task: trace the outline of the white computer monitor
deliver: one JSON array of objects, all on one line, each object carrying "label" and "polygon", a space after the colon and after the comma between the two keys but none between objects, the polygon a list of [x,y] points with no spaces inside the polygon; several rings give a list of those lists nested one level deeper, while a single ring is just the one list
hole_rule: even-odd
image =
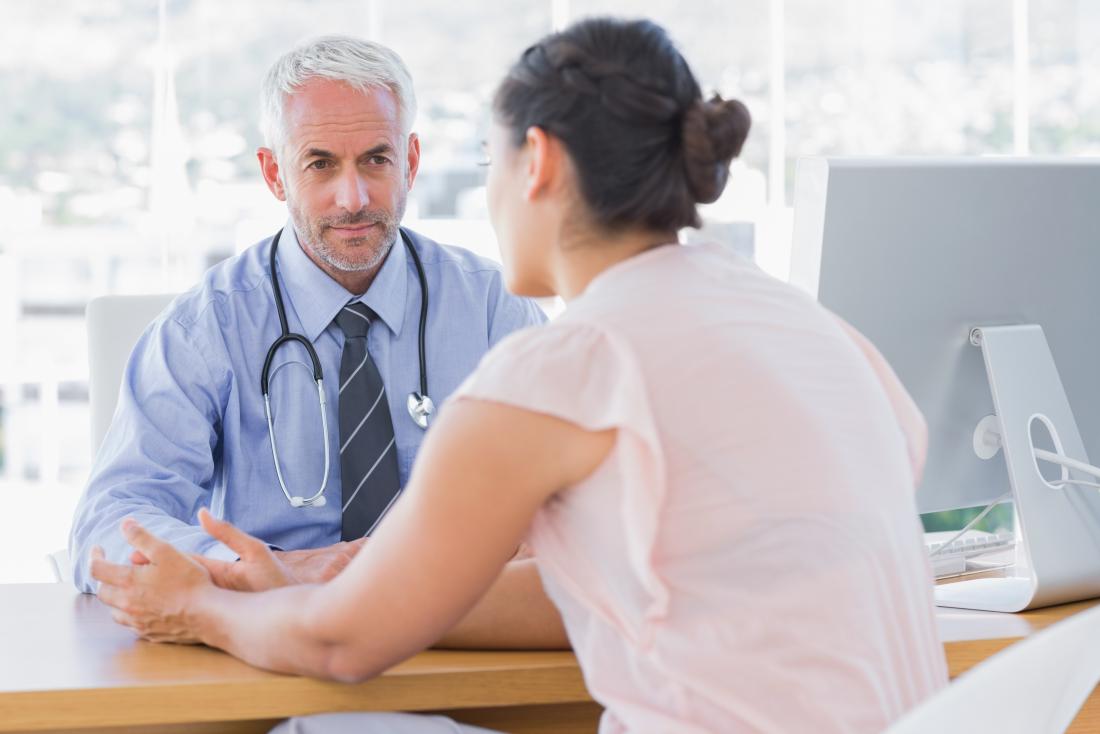
[{"label": "white computer monitor", "polygon": [[[1012,373],[1044,349],[1009,341],[1021,356],[999,358],[1005,384],[1014,377],[1016,387],[1002,387],[1002,399],[1015,400],[1019,411],[1043,412],[1030,406],[1032,382],[1053,396],[1064,392],[1066,409],[1058,419],[1063,437],[1072,434],[1064,451],[1081,460],[1100,457],[1100,159],[892,158],[817,158],[798,161],[791,279],[871,339],[886,357],[923,412],[929,424],[929,455],[917,500],[921,512],[982,505],[1017,489],[1017,510],[1023,499],[1037,509],[1020,522],[1030,526],[1031,548],[1050,546],[1037,561],[1058,584],[1051,594],[1014,590],[1003,604],[983,607],[1013,611],[1025,595],[1027,606],[1100,594],[1100,493],[1081,487],[1054,489],[1036,484],[1021,497],[1016,485],[1031,485],[1022,462],[1010,481],[1008,454],[985,460],[974,450],[975,430],[984,416],[996,413],[986,348],[975,346],[970,336],[976,327],[1039,325],[1057,372],[1052,381]],[[1055,558],[1064,551],[1076,559]]]}]

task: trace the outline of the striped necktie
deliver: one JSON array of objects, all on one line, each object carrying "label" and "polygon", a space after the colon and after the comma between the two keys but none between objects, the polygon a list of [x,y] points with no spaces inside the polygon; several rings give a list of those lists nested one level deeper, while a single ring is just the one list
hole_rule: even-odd
[{"label": "striped necktie", "polygon": [[339,406],[340,454],[342,481],[342,540],[353,540],[370,534],[400,494],[400,485],[393,425],[382,379],[368,352],[367,334],[375,313],[361,302],[353,302],[343,307],[334,320],[346,336],[340,367]]}]

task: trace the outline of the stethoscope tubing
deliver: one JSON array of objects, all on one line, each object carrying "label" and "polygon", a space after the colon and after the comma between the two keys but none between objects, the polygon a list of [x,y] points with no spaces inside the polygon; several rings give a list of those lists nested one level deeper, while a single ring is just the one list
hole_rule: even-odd
[{"label": "stethoscope tubing", "polygon": [[[313,344],[305,336],[290,331],[276,267],[276,256],[282,229],[273,236],[270,252],[270,264],[273,292],[281,333],[269,347],[261,372],[260,382],[273,459],[280,488],[292,506],[324,506],[324,494],[330,470],[327,410],[321,364]],[[292,496],[287,487],[283,475],[276,442],[269,394],[271,367],[280,347],[295,341],[304,347],[311,360],[313,375],[318,391],[324,449],[324,472],[320,488],[310,497]],[[421,292],[421,303],[418,328],[419,383],[420,392],[409,395],[408,407],[411,419],[422,428],[427,428],[427,419],[434,410],[434,405],[427,394],[426,331],[428,307],[428,288],[422,262],[408,235],[402,227],[400,236],[414,263]]]}]

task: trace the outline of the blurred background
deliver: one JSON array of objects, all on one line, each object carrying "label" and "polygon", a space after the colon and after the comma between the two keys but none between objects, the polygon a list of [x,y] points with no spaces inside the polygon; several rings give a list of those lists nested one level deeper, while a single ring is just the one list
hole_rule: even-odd
[{"label": "blurred background", "polygon": [[[485,207],[480,152],[492,91],[509,64],[537,37],[585,16],[608,14],[655,19],[670,31],[707,90],[742,99],[752,111],[755,127],[723,197],[705,210],[704,236],[724,241],[782,279],[788,273],[794,162],[799,156],[847,154],[1100,155],[1100,3],[1083,0],[597,0],[497,0],[479,3],[448,0],[60,0],[0,1],[0,412],[0,583],[51,580],[44,555],[65,545],[71,514],[91,462],[84,307],[96,295],[175,292],[187,289],[208,267],[274,232],[285,221],[285,208],[266,191],[256,165],[258,86],[275,57],[306,37],[336,31],[384,41],[404,57],[416,81],[423,159],[405,223],[436,239],[498,258]],[[962,514],[930,519],[958,527]]]}]

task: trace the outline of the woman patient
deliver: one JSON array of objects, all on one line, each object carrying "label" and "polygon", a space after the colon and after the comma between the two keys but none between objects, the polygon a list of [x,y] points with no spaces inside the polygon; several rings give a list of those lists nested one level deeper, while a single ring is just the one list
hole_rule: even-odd
[{"label": "woman patient", "polygon": [[[92,572],[116,619],[151,640],[206,643],[266,669],[346,681],[367,679],[439,640],[472,609],[523,540],[534,550],[546,592],[559,610],[592,696],[606,708],[601,732],[877,732],[946,683],[946,669],[933,618],[930,578],[913,497],[926,450],[923,419],[882,357],[860,335],[809,298],[718,246],[680,246],[677,232],[700,223],[695,205],[717,199],[749,130],[749,114],[740,102],[703,98],[697,80],[664,31],[650,22],[595,19],[549,36],[523,53],[495,93],[487,196],[511,291],[526,296],[562,296],[568,308],[554,323],[515,334],[492,351],[446,406],[428,435],[404,497],[346,570],[326,585],[291,586],[265,545],[202,512],[203,527],[239,551],[253,592],[220,588],[221,568],[181,554],[128,520],[122,530],[145,563],[130,567],[93,559]],[[462,731],[455,722],[397,714],[339,714],[288,721],[281,731]]]}]

